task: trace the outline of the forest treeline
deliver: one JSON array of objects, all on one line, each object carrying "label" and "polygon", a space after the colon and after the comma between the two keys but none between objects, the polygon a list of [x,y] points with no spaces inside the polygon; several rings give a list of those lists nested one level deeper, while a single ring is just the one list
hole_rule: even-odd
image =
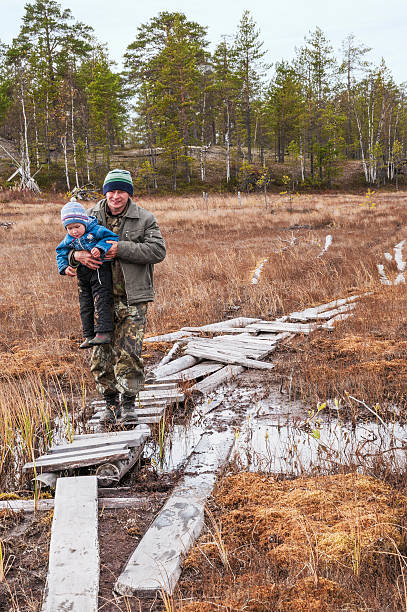
[{"label": "forest treeline", "polygon": [[35,0],[26,4],[19,33],[12,43],[0,46],[0,135],[14,145],[13,156],[26,176],[35,176],[41,185],[52,185],[62,174],[68,189],[92,181],[97,183],[110,164],[117,148],[125,146],[145,150],[130,169],[141,184],[150,189],[157,189],[166,182],[174,189],[193,183],[205,186],[209,151],[218,151],[219,179],[225,187],[260,188],[270,181],[270,164],[290,162],[291,179],[312,186],[329,186],[346,160],[360,160],[366,185],[395,181],[406,156],[407,104],[404,85],[396,84],[383,59],[378,67],[369,62],[369,48],[358,42],[352,34],[347,35],[338,58],[321,28],[309,33],[291,61],[277,60],[270,66],[265,63],[266,45],[249,11],[244,11],[234,36],[224,38],[211,53],[205,26],[189,20],[182,12],[163,12],[135,28],[135,38],[124,54],[122,72],[109,58],[108,51],[96,38],[91,26],[75,21],[71,12],[54,0]]}]

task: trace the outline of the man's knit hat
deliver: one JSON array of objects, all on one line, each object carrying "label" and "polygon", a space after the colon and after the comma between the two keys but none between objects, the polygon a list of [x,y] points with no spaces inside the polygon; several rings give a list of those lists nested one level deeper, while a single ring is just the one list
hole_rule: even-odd
[{"label": "man's knit hat", "polygon": [[72,200],[63,206],[61,213],[61,220],[65,229],[67,225],[74,223],[81,223],[86,227],[89,221],[89,217],[87,214],[85,209],[82,204],[74,200]]},{"label": "man's knit hat", "polygon": [[130,172],[120,169],[114,169],[109,172],[106,176],[103,186],[103,194],[105,195],[108,191],[112,191],[119,190],[127,192],[131,197],[133,194],[133,184]]}]

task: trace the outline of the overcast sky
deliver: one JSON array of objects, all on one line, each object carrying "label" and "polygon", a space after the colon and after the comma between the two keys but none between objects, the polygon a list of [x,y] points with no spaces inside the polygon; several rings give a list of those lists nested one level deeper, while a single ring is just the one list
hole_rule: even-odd
[{"label": "overcast sky", "polygon": [[[243,11],[249,9],[261,32],[264,48],[268,51],[266,60],[270,63],[283,59],[290,60],[294,56],[295,48],[303,44],[305,36],[319,26],[330,41],[338,58],[342,40],[349,34],[353,33],[359,42],[373,49],[368,58],[377,64],[383,56],[397,83],[407,81],[407,64],[405,43],[407,39],[407,0],[343,0],[336,2],[329,0],[296,0],[274,3],[269,0],[188,0],[168,1],[156,0],[61,0],[62,8],[70,8],[75,18],[93,27],[98,40],[107,44],[111,58],[121,66],[121,58],[128,44],[134,40],[138,25],[147,22],[161,11],[182,11],[191,19],[208,28],[208,38],[212,48],[225,36],[234,36]],[[1,13],[0,30],[0,40],[8,44],[18,33],[26,2],[22,0],[0,0]]]}]

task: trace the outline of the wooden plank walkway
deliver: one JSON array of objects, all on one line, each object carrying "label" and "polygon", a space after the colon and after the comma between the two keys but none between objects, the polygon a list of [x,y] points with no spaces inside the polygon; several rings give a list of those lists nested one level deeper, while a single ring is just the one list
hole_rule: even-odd
[{"label": "wooden plank walkway", "polygon": [[233,432],[209,433],[203,435],[186,466],[183,482],[176,488],[140,542],[115,584],[114,590],[119,594],[128,596],[137,595],[151,596],[162,589],[171,595],[180,575],[182,561],[203,527],[205,501],[210,494],[216,481],[217,473],[229,456],[234,440]]},{"label": "wooden plank walkway", "polygon": [[115,463],[120,469],[120,462],[129,460],[136,461],[150,435],[150,429],[146,424],[142,424],[130,431],[101,433],[91,436],[74,436],[73,442],[69,444],[53,445],[46,454],[39,457],[33,462],[26,463],[23,468],[24,471],[36,470],[38,472],[54,472],[92,466],[100,466],[106,463]]},{"label": "wooden plank walkway", "polygon": [[99,566],[98,521],[97,479],[94,475],[70,478],[62,478],[57,481],[50,547],[48,573],[42,608],[42,612],[53,612],[69,610],[71,612],[98,612]]},{"label": "wooden plank walkway", "polygon": [[[55,505],[55,499],[39,499],[36,504],[34,499],[30,499],[28,500],[0,500],[0,510],[6,509],[15,512],[23,511],[26,513],[42,512],[52,510]],[[100,510],[107,509],[138,508],[143,508],[147,502],[141,498],[127,497],[120,498],[116,497],[98,498],[98,506]]]}]

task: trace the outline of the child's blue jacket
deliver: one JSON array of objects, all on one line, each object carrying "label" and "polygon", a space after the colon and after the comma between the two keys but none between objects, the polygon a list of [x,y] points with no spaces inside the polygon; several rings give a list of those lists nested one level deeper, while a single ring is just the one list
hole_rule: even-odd
[{"label": "child's blue jacket", "polygon": [[103,260],[103,255],[109,250],[112,245],[107,243],[108,240],[118,241],[120,237],[105,227],[98,224],[96,217],[90,216],[89,221],[86,225],[85,233],[80,238],[74,238],[67,234],[61,243],[56,247],[56,256],[58,269],[60,274],[65,274],[65,269],[69,266],[68,257],[70,250],[82,250],[91,251],[92,248],[97,247],[101,252],[101,257]]}]

